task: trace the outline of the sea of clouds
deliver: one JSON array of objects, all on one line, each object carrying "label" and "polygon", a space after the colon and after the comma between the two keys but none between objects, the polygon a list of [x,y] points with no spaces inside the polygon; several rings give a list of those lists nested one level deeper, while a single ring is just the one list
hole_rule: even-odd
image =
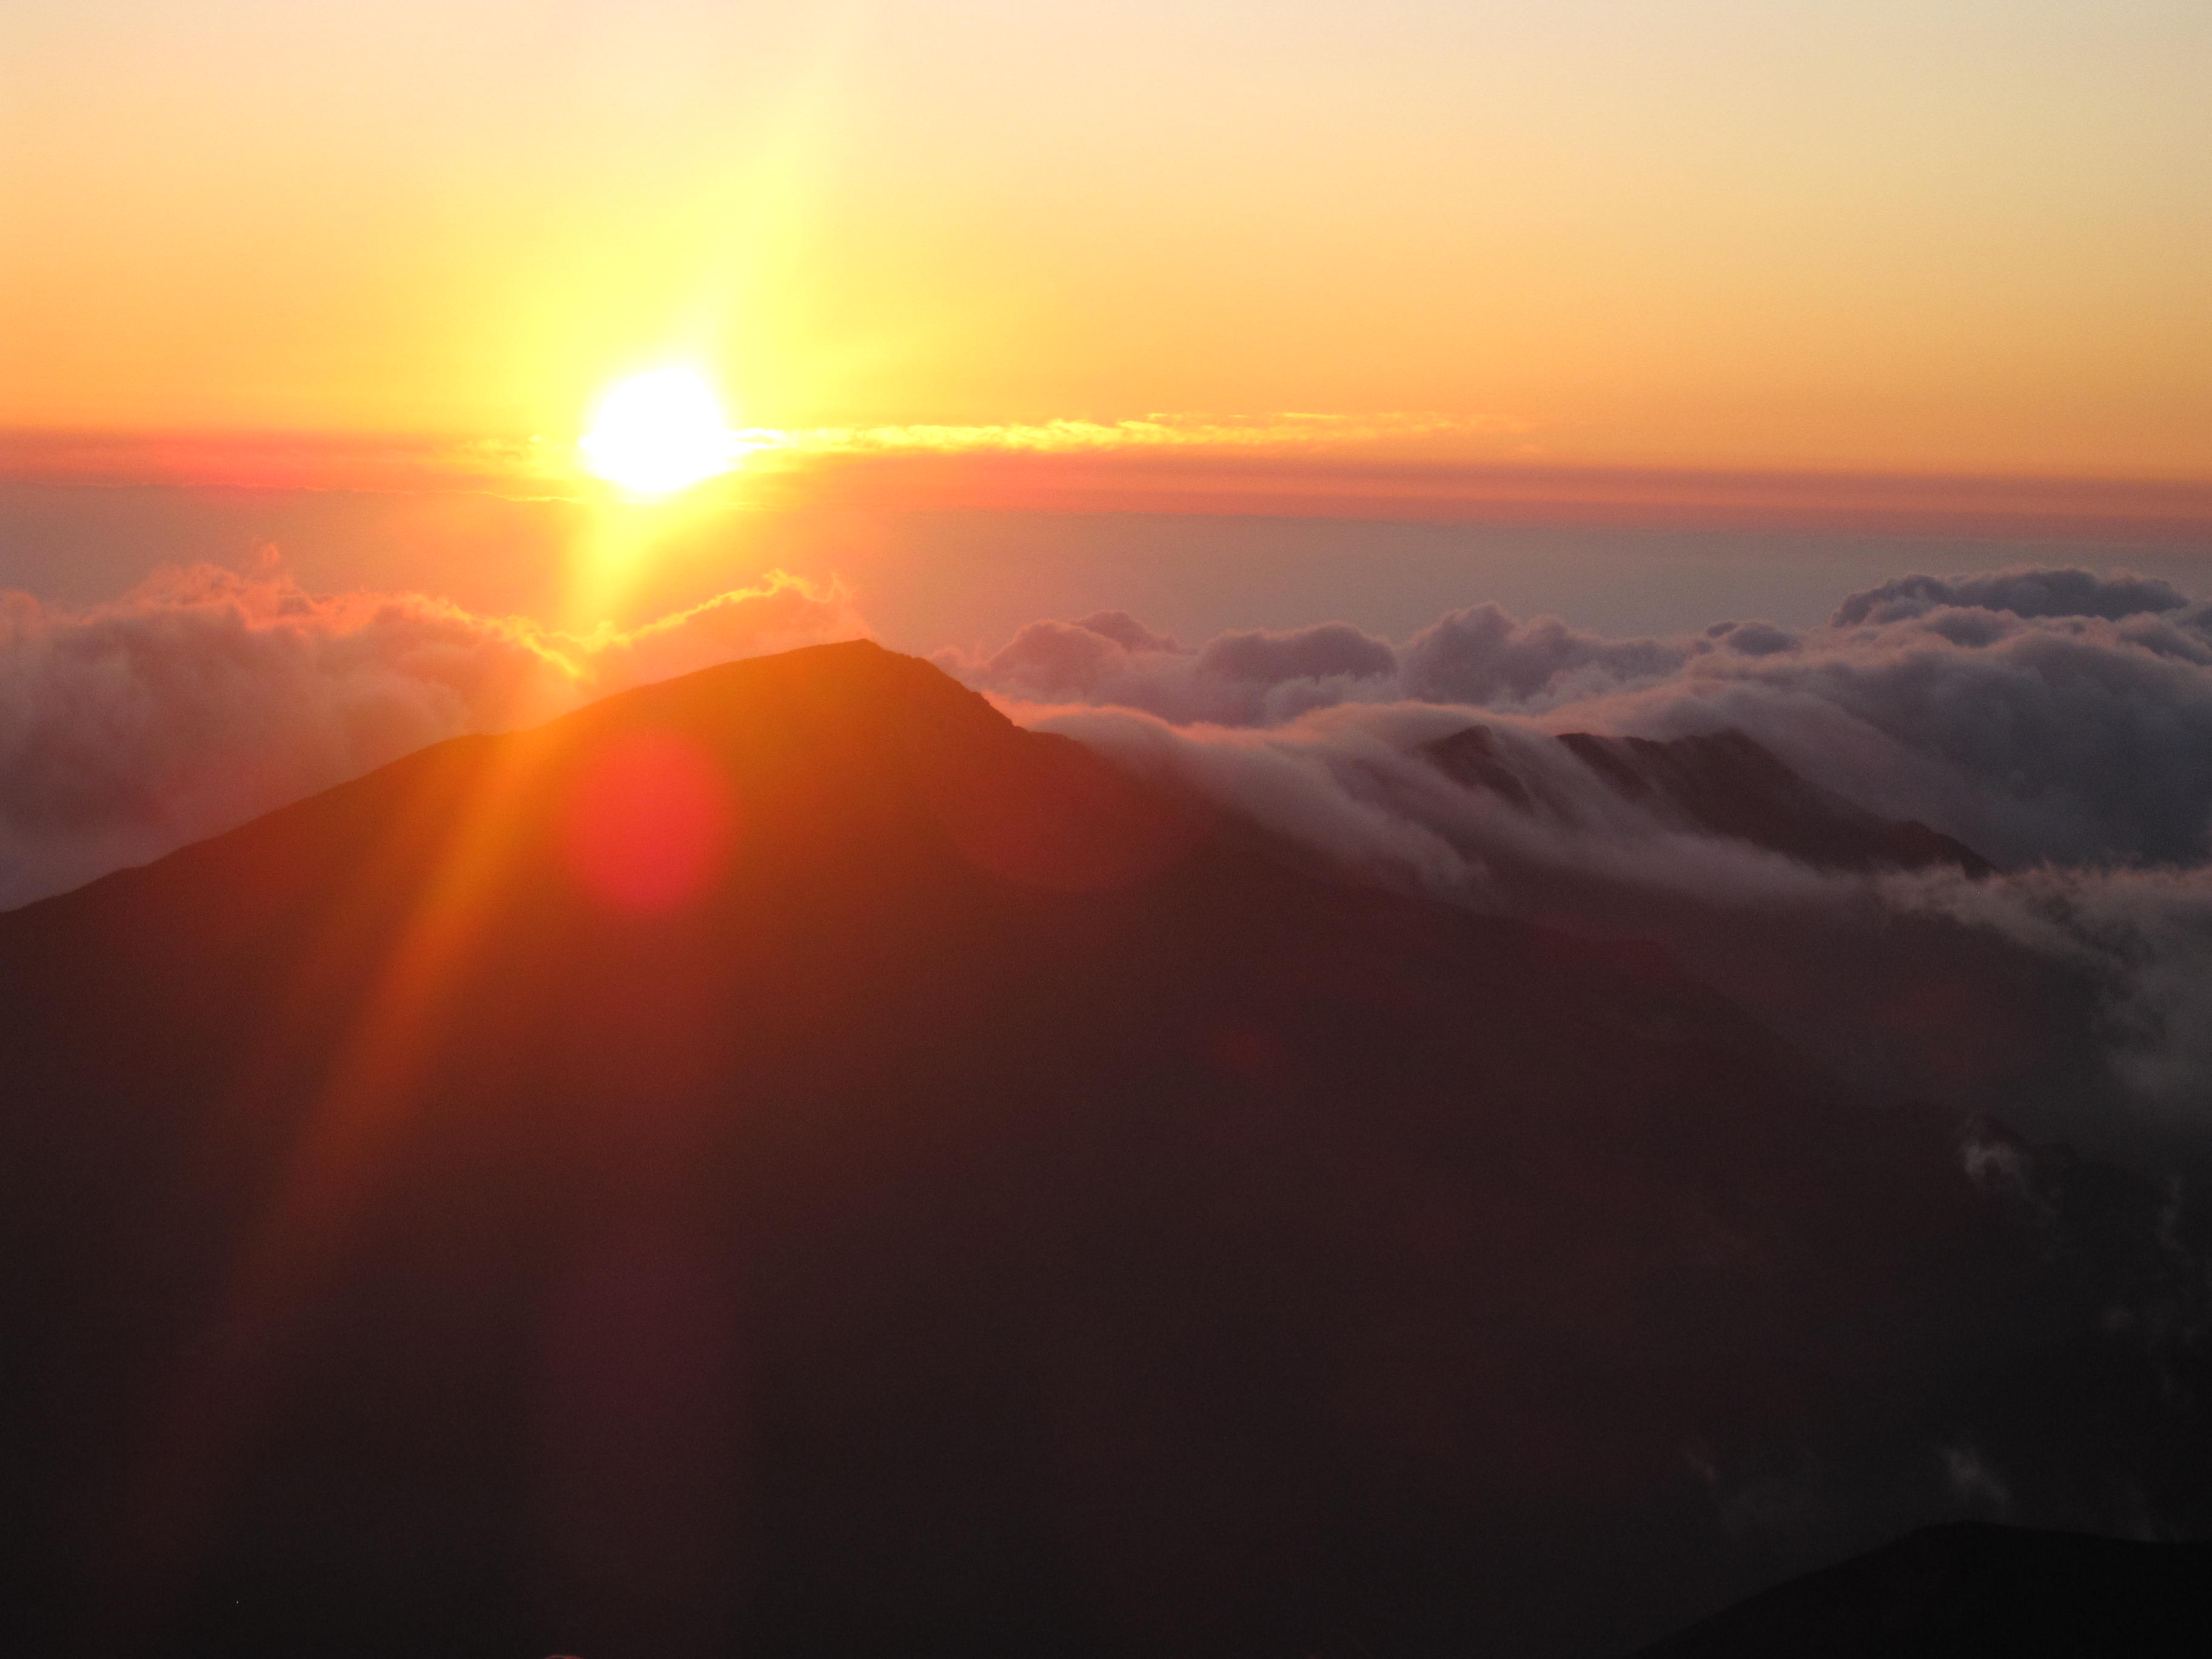
[{"label": "sea of clouds", "polygon": [[[2027,568],[1945,576],[1908,574],[1843,597],[1821,627],[1729,618],[1688,634],[1618,638],[1479,603],[1392,641],[1341,622],[1178,642],[1121,611],[1029,623],[995,653],[940,652],[936,662],[1025,724],[1065,732],[1364,877],[1582,929],[1660,938],[1697,971],[1866,1086],[2056,1123],[2095,1141],[2212,1128],[2212,605],[2130,573]],[[611,691],[726,660],[866,633],[846,594],[779,575],[632,629],[578,635],[415,594],[308,592],[275,566],[244,574],[204,566],[167,571],[113,603],[74,609],[0,593],[0,908],[27,902],[221,830],[448,736],[526,725]],[[1885,817],[1925,823],[1996,862],[2000,873],[1837,872],[1698,830],[1612,789],[1554,736],[1573,731],[1664,738],[1744,731],[1808,780]],[[1533,810],[1445,776],[1423,746],[1478,722],[1532,790]]]},{"label": "sea of clouds", "polygon": [[[1367,876],[1583,928],[1659,937],[1701,974],[1875,1091],[1949,1100],[2115,1147],[2212,1133],[2212,607],[2154,578],[2068,568],[2014,568],[1947,576],[1907,574],[1842,598],[1825,626],[1794,629],[1735,618],[1689,634],[1623,639],[1477,604],[1395,642],[1337,622],[1291,631],[1233,632],[1188,647],[1121,612],[1030,624],[991,654],[940,653],[938,662],[1030,725],[1060,731],[1266,824]],[[1930,824],[1996,862],[2000,874],[1817,870],[1768,850],[1705,834],[1612,789],[1554,735],[1573,731],[1667,738],[1729,729],[1746,732],[1805,778],[1884,817]],[[1534,782],[1534,811],[1446,778],[1423,745],[1480,722],[1512,770]]]},{"label": "sea of clouds", "polygon": [[[2072,570],[2018,569],[1948,578],[1908,575],[1844,599],[1826,626],[1791,631],[1762,621],[1723,620],[1692,635],[1621,639],[1575,629],[1554,617],[1522,621],[1487,603],[1454,611],[1395,645],[1339,622],[1286,632],[1232,632],[1188,648],[1120,612],[1030,624],[995,654],[939,653],[948,672],[1043,720],[1053,707],[1116,707],[1189,731],[1264,730],[1292,747],[1393,721],[1392,709],[1441,706],[1483,710],[1486,724],[1667,738],[1736,726],[1808,776],[1885,815],[1923,819],[2003,863],[2192,861],[2203,857],[2212,815],[2212,609],[2155,579]],[[1353,719],[1315,720],[1323,711],[1358,710]]]}]

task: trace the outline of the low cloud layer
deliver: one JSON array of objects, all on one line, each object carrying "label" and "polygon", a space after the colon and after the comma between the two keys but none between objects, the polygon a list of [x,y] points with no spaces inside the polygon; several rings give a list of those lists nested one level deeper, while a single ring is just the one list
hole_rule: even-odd
[{"label": "low cloud layer", "polygon": [[[1340,623],[1181,644],[1118,612],[1029,625],[995,653],[938,659],[1030,723],[1062,731],[1272,825],[1344,868],[1578,927],[1661,938],[1723,988],[1872,1085],[2020,1115],[2106,1143],[2177,1129],[2212,1137],[2212,608],[2154,579],[2070,569],[2014,569],[1949,576],[1906,575],[1843,599],[1826,626],[1802,630],[1735,619],[1670,637],[1615,638],[1476,605],[1394,643]],[[1808,781],[1888,819],[1919,821],[1995,860],[2008,872],[1981,880],[1944,870],[1874,875],[1821,868],[1686,823],[1658,803],[1625,797],[1556,735],[1574,731],[1668,739],[1735,729],[1747,733]],[[1476,722],[1523,802],[1447,777],[1423,748]]]},{"label": "low cloud layer", "polygon": [[[1058,730],[1279,830],[1339,869],[1587,931],[1660,939],[1703,975],[1873,1093],[1936,1099],[2106,1143],[2176,1130],[2212,1143],[2212,609],[2155,579],[2063,568],[1896,577],[1840,600],[1826,625],[1796,629],[1739,618],[1678,635],[1619,638],[1476,604],[1395,641],[1340,622],[1181,641],[1119,611],[1028,624],[996,653],[937,659],[1027,723]],[[111,605],[66,611],[0,595],[0,906],[15,905],[149,858],[453,734],[524,724],[617,689],[734,658],[866,632],[840,595],[779,577],[630,631],[580,638],[412,594],[309,594],[281,573],[173,570]],[[1999,875],[1828,868],[1724,834],[1616,786],[1560,733],[1671,738],[1741,731],[1808,781],[1887,821],[1917,821],[1997,862]],[[1481,763],[1512,778],[1504,792],[1452,775],[1425,747],[1482,726]]]},{"label": "low cloud layer", "polygon": [[482,616],[418,594],[310,594],[276,570],[248,575],[203,566],[165,571],[118,602],[80,611],[45,606],[24,594],[0,592],[0,908],[20,904],[216,832],[449,736],[526,723],[608,692],[736,658],[864,633],[841,597],[780,575],[630,631],[569,636],[519,618]]},{"label": "low cloud layer", "polygon": [[2070,570],[2020,569],[1955,577],[1905,576],[1844,599],[1826,627],[1793,631],[1759,620],[1726,620],[1692,635],[1620,639],[1577,629],[1553,617],[1522,620],[1490,604],[1455,611],[1395,644],[1338,622],[1282,632],[1232,633],[1188,647],[1118,612],[1029,625],[994,654],[940,653],[942,666],[1012,704],[1125,707],[1180,726],[1279,729],[1320,708],[1414,702],[1510,714],[1544,728],[1668,737],[1738,726],[1808,775],[1872,809],[1935,824],[2004,863],[2191,861],[2204,856],[2212,821],[2212,611],[2157,580]]}]

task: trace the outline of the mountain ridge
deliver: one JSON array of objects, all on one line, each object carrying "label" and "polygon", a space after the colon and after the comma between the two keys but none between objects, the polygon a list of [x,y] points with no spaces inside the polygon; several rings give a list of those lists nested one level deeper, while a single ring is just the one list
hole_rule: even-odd
[{"label": "mountain ridge", "polygon": [[[1753,1579],[1697,1469],[1745,1469],[1795,1443],[1883,1472],[1841,1505],[1838,1527],[1923,1508],[1914,1449],[1948,1422],[1923,1382],[2046,1349],[2118,1295],[2106,1274],[2054,1294],[2035,1220],[1969,1176],[1944,1121],[1840,1109],[1786,1047],[1659,953],[1315,876],[1245,823],[1156,790],[1070,740],[1025,732],[927,665],[857,644],[737,664],[614,697],[528,733],[457,740],[169,858],[0,917],[0,1042],[13,1057],[1,1132],[1,1539],[28,1596],[5,1614],[32,1651],[128,1656],[824,1653],[1450,1652],[1477,1638],[1533,1658],[1618,1650]],[[2031,1425],[2061,1411],[2071,1375],[2018,1393]],[[648,854],[646,884],[596,864],[610,848]]]},{"label": "mountain ridge", "polygon": [[[1740,728],[1724,727],[1709,733],[1663,739],[1566,732],[1553,738],[1617,799],[1643,806],[1673,826],[1755,845],[1819,867],[1863,872],[1950,866],[1973,878],[1993,873],[1996,866],[1963,843],[1917,820],[1888,820],[1807,779]],[[1517,772],[1490,728],[1475,724],[1421,745],[1421,751],[1438,770],[1464,787],[1488,792],[1524,813],[1561,810],[1547,798],[1542,784]]]}]

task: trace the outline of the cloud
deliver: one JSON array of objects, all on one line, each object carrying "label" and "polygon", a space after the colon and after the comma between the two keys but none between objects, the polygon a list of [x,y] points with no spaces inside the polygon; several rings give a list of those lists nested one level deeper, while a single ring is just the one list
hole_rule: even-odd
[{"label": "cloud", "polygon": [[761,586],[731,590],[629,631],[605,629],[587,637],[539,633],[538,641],[560,653],[572,672],[568,686],[586,698],[635,684],[649,684],[733,659],[863,635],[869,630],[837,587],[820,587],[778,570],[764,577]]},{"label": "cloud", "polygon": [[[1714,983],[1865,1088],[1994,1110],[2109,1146],[2148,1135],[2212,1133],[2212,629],[2207,611],[2166,584],[2118,572],[2017,568],[1942,577],[1906,576],[1844,599],[1828,626],[1801,629],[1736,619],[1674,637],[1615,638],[1478,604],[1392,644],[1340,623],[1180,646],[1126,618],[1030,625],[998,654],[939,659],[1029,723],[1072,734],[1177,787],[1194,791],[1365,877],[1590,931],[1657,938]],[[1661,798],[1622,792],[1557,733],[1668,738],[1744,732],[1808,781],[1886,820],[1922,822],[1995,859],[2010,872],[1980,879],[1942,870],[1872,876],[1810,866],[1685,820]],[[1425,748],[1479,723],[1487,735],[1455,779]]]},{"label": "cloud", "polygon": [[[1919,871],[1817,867],[1766,846],[1715,833],[1669,811],[1663,796],[1624,793],[1538,719],[1483,710],[1484,764],[1455,777],[1430,747],[1466,732],[1474,710],[1404,702],[1337,704],[1272,726],[1179,725],[1129,708],[1009,704],[1022,723],[1073,737],[1148,778],[1267,827],[1334,870],[1388,886],[1601,936],[1650,939],[1826,1067],[1841,1091],[1873,1099],[1911,1098],[1966,1113],[1997,1113],[2029,1132],[2063,1135],[2124,1157],[2212,1148],[2212,866],[2098,867],[2041,864],[1981,878],[1942,865]],[[1486,771],[1514,787],[1485,787]]]},{"label": "cloud", "polygon": [[1423,701],[1478,705],[1536,703],[1659,678],[1680,670],[1691,659],[1717,648],[1711,638],[1675,641],[1610,638],[1571,629],[1555,617],[1519,622],[1492,603],[1449,613],[1414,635],[1402,653],[1403,692]]},{"label": "cloud", "polygon": [[47,606],[21,592],[0,593],[0,908],[20,904],[208,836],[449,736],[541,719],[595,696],[725,659],[865,632],[842,598],[779,574],[630,631],[570,636],[520,618],[486,617],[418,594],[309,594],[277,570],[248,575],[201,565],[165,571],[118,602],[80,611]]},{"label": "cloud", "polygon": [[1544,617],[1522,621],[1490,603],[1452,611],[1396,646],[1337,622],[1280,634],[1229,634],[1191,649],[1152,635],[1078,623],[1033,623],[995,655],[940,654],[939,662],[971,684],[1015,702],[1077,702],[1138,709],[1179,725],[1279,726],[1324,707],[1415,702],[1537,718],[1549,729],[1667,737],[1741,727],[1820,783],[1887,816],[1925,821],[2006,863],[2192,860],[2205,854],[2212,808],[2212,614],[2161,581],[2118,573],[2019,568],[1950,577],[1908,576],[1845,599],[1827,627],[1793,631],[1759,620],[1723,620],[1699,632],[1666,637],[1609,637]]},{"label": "cloud", "polygon": [[1490,715],[1485,722],[1501,769],[1515,778],[1533,811],[1494,790],[1464,787],[1430,758],[1425,747],[1467,728],[1462,711],[1400,702],[1327,707],[1273,727],[1178,726],[1130,709],[1013,706],[1024,723],[1074,737],[1171,787],[1194,791],[1373,876],[1447,895],[1472,893],[1500,905],[1537,869],[1635,882],[1693,899],[1792,902],[1832,893],[1839,878],[1748,843],[1705,835],[1668,816],[1653,799],[1625,797],[1577,753],[1529,720]]},{"label": "cloud", "polygon": [[1161,450],[1306,451],[1519,436],[1534,428],[1528,418],[1507,416],[1471,416],[1420,411],[1339,413],[1287,411],[1248,415],[1164,412],[1109,422],[1064,418],[1031,423],[828,428],[750,434],[793,450],[821,453],[953,453],[997,452],[1060,453]]},{"label": "cloud", "polygon": [[2189,1127],[2212,1103],[2212,864],[2192,866],[2091,871],[2044,865],[1986,884],[1927,872],[1887,876],[1880,884],[1885,902],[1899,915],[1939,919],[1972,929],[2080,971],[2096,993],[2096,1010],[2114,1071],[2131,1100],[2172,1126]]},{"label": "cloud", "polygon": [[[2127,572],[2012,569],[1894,580],[1844,599],[1827,626],[1798,629],[1739,618],[1678,635],[1620,638],[1474,604],[1394,643],[1343,622],[1232,632],[1188,645],[1120,611],[1029,623],[994,653],[940,653],[936,660],[1030,724],[1066,732],[1144,772],[1271,827],[1313,855],[1369,878],[1594,932],[1660,939],[1702,975],[1827,1061],[1853,1087],[2026,1114],[2099,1140],[2098,1112],[2155,1125],[2212,1125],[2212,629],[2204,605]],[[19,903],[204,836],[453,733],[511,726],[617,689],[728,659],[865,631],[841,598],[781,576],[632,630],[576,637],[412,594],[308,594],[285,577],[198,568],[171,572],[115,604],[74,611],[0,597],[0,904]],[[1998,860],[2010,873],[1978,881],[1941,871],[1872,876],[1812,865],[1722,833],[1603,775],[1604,750],[1557,742],[1562,732],[1669,738],[1741,731],[1807,781],[1886,820],[1918,820]],[[1479,724],[1486,733],[1455,772],[1426,750]]]},{"label": "cloud", "polygon": [[1588,698],[1559,714],[1599,727],[1668,735],[1737,725],[1810,775],[1875,809],[1931,822],[2005,863],[2185,861],[2203,856],[2212,814],[2212,650],[2193,628],[2166,617],[2029,618],[1977,608],[1943,607],[1887,623],[1808,631],[1792,649],[1756,657],[1711,654],[1664,680]]},{"label": "cloud", "polygon": [[1891,622],[1917,617],[1938,608],[1956,607],[2010,612],[2021,617],[2093,617],[2112,620],[2183,609],[2189,601],[2166,581],[2123,572],[2103,575],[2075,568],[2018,568],[1945,578],[1920,574],[1903,575],[1844,599],[1831,618],[1833,626]]},{"label": "cloud", "polygon": [[1176,723],[1269,726],[1337,702],[1407,699],[1476,706],[1535,704],[1582,690],[1607,690],[1666,676],[1692,656],[1724,648],[1721,635],[1689,641],[1617,640],[1576,630],[1552,617],[1520,622],[1492,603],[1447,614],[1400,648],[1340,621],[1289,630],[1232,631],[1188,650],[1121,612],[1103,612],[1075,623],[1042,621],[1026,625],[1001,651],[983,658],[951,649],[937,654],[939,665],[979,688],[1024,700],[1070,699],[1141,709]]},{"label": "cloud", "polygon": [[1076,622],[1042,621],[1024,626],[999,652],[982,658],[955,648],[939,652],[932,660],[968,683],[1027,702],[1072,702],[1143,709],[1174,722],[1262,726],[1288,720],[1308,709],[1358,697],[1367,687],[1395,683],[1398,658],[1389,643],[1340,622],[1285,631],[1255,630],[1225,633],[1193,651],[1148,629],[1124,612],[1109,611]]}]

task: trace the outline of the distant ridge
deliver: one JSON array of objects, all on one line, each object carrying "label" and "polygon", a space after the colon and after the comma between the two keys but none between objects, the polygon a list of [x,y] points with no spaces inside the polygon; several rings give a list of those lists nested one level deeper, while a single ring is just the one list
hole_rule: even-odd
[{"label": "distant ridge", "polygon": [[[1862,871],[1947,865],[1978,877],[1996,867],[1966,845],[1915,820],[1887,820],[1802,777],[1742,730],[1727,728],[1716,732],[1665,740],[1571,732],[1556,738],[1620,798],[1645,805],[1660,817],[1710,835],[1741,840],[1818,866]],[[1423,745],[1423,752],[1442,772],[1466,787],[1488,791],[1522,811],[1537,811],[1540,802],[1486,726],[1474,726]]]}]

